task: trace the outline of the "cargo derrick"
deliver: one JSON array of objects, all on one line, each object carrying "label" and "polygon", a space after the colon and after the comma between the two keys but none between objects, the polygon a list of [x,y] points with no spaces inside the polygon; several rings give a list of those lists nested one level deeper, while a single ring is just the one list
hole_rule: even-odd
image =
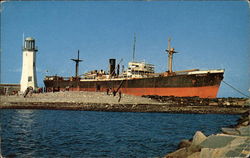
[{"label": "cargo derrick", "polygon": [[178,53],[173,49],[175,48],[171,48],[171,43],[170,45],[171,40],[169,37],[168,42],[168,49],[166,51],[168,54],[168,69],[167,74],[169,75],[173,75],[174,74],[172,68],[173,58],[173,54],[176,53]]},{"label": "cargo derrick", "polygon": [[123,93],[140,96],[145,95],[175,96],[182,97],[188,97],[197,96],[203,98],[215,98],[217,94],[221,81],[223,78],[224,70],[210,70],[202,71],[198,69],[187,70],[181,71],[177,71],[173,72],[172,68],[172,64],[173,54],[176,53],[170,45],[170,38],[168,44],[168,49],[165,51],[168,52],[168,70],[163,73],[154,73],[154,65],[143,62],[138,62],[134,61],[134,51],[133,54],[133,61],[128,63],[128,69],[124,71],[119,75],[119,69],[117,74],[115,74],[116,67],[115,63],[115,59],[109,59],[109,74],[102,70],[98,71],[98,70],[91,71],[83,75],[83,77],[72,77],[68,78],[55,76],[46,76],[44,80],[45,85],[48,91],[51,91],[55,89],[63,91],[65,90],[76,91],[105,91],[110,88],[116,92],[119,90]]}]

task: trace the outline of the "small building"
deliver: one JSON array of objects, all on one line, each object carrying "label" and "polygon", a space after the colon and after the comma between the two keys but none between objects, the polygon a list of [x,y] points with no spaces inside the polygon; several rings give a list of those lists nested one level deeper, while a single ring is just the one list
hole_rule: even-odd
[{"label": "small building", "polygon": [[0,95],[12,95],[17,94],[20,90],[20,84],[0,84]]}]

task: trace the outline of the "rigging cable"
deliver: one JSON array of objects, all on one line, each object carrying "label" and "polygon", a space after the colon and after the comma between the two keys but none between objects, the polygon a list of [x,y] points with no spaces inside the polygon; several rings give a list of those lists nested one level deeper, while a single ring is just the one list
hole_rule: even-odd
[{"label": "rigging cable", "polygon": [[249,96],[245,94],[241,91],[234,87],[228,83],[222,80],[223,84],[224,83],[239,93],[249,98],[250,98],[250,96]]}]

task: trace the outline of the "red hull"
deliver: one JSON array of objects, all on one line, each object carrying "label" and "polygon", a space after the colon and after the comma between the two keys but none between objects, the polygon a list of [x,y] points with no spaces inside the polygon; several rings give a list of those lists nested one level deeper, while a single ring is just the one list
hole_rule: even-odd
[{"label": "red hull", "polygon": [[187,97],[198,96],[201,98],[216,98],[219,87],[220,86],[209,86],[205,87],[190,87],[172,88],[136,88],[124,89],[123,92],[124,93],[138,96],[147,95],[151,95],[168,96],[172,96]]},{"label": "red hull", "polygon": [[[121,88],[120,90],[121,92],[126,94],[139,96],[146,95],[150,95],[169,96],[188,97],[199,96],[197,97],[204,98],[216,98],[218,92],[219,86],[220,85],[215,85],[217,86],[196,87],[191,87],[169,88],[171,87],[165,88]],[[94,88],[70,88],[70,91],[96,91],[96,89]],[[104,92],[107,90],[103,88],[99,90]]]}]

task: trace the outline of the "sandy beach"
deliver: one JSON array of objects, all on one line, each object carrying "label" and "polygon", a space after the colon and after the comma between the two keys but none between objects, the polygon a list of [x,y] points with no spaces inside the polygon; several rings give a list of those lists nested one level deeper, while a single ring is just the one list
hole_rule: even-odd
[{"label": "sandy beach", "polygon": [[134,96],[122,94],[122,96],[120,102],[118,102],[119,97],[118,94],[116,96],[110,95],[112,94],[108,95],[106,93],[102,92],[96,92],[74,91],[76,92],[70,91],[67,91],[63,92],[59,92],[51,93],[53,92],[47,93],[42,93],[32,94],[32,96],[28,95],[25,99],[22,95],[16,96],[0,96],[1,98],[1,103],[18,102],[22,103],[27,102],[25,103],[34,102],[39,102],[43,103],[46,102],[50,102],[54,103],[56,102],[60,103],[64,102],[69,103],[95,103],[120,104],[157,104],[158,102],[150,99],[137,96]]}]

